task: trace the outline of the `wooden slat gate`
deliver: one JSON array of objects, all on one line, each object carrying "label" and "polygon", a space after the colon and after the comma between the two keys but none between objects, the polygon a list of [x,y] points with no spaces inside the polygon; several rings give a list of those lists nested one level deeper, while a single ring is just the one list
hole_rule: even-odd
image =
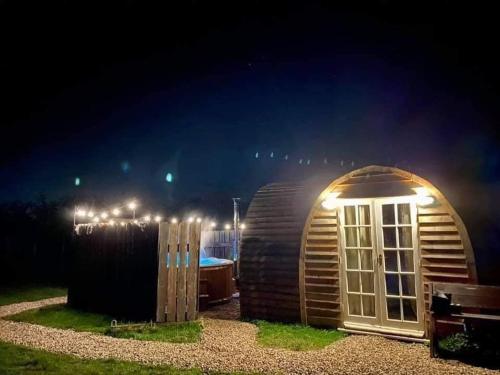
[{"label": "wooden slat gate", "polygon": [[156,321],[161,322],[177,322],[197,320],[198,308],[199,266],[201,225],[197,223],[180,222],[180,224],[174,223],[160,223],[159,229],[158,252],[158,280]]}]

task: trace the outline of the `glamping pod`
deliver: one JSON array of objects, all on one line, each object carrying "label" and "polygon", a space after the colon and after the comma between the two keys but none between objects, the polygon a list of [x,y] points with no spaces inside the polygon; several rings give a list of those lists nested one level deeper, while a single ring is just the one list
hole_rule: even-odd
[{"label": "glamping pod", "polygon": [[272,184],[262,187],[256,194],[249,207],[246,217],[247,229],[243,232],[240,265],[240,290],[241,314],[245,318],[303,322],[312,325],[338,327],[353,331],[375,332],[385,334],[421,338],[426,336],[429,307],[429,283],[435,281],[445,282],[478,283],[473,252],[468,234],[460,217],[440,191],[425,179],[397,168],[376,166],[369,166],[351,172],[329,182],[316,181],[303,184]]}]

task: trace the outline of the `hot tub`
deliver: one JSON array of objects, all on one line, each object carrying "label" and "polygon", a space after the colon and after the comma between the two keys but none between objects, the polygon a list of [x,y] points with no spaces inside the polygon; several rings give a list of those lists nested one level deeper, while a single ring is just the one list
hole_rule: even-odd
[{"label": "hot tub", "polygon": [[229,260],[210,257],[202,257],[200,260],[200,307],[202,309],[208,305],[227,302],[231,301],[234,290],[233,271],[233,261]]}]

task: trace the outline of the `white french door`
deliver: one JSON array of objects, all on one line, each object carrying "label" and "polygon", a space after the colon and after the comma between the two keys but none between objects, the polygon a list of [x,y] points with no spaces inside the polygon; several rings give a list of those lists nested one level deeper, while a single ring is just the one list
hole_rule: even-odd
[{"label": "white french door", "polygon": [[418,269],[419,262],[417,248],[416,208],[413,197],[394,197],[375,199],[340,199],[339,216],[341,228],[342,262],[342,292],[344,304],[344,325],[348,328],[356,328],[420,336],[423,332],[423,308]]}]

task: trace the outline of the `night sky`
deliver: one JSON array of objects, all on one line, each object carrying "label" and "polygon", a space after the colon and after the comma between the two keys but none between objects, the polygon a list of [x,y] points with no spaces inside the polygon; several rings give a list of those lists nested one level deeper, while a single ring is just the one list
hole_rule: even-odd
[{"label": "night sky", "polygon": [[[173,4],[132,1],[108,2],[69,1],[53,2],[0,1],[0,123],[2,127],[0,154],[0,200],[32,200],[42,193],[51,199],[70,198],[79,201],[115,202],[134,196],[149,204],[179,210],[187,206],[231,214],[231,196],[241,196],[246,204],[259,186],[272,181],[307,178],[326,171],[333,175],[369,164],[395,165],[418,173],[436,183],[459,208],[477,200],[486,208],[498,203],[500,166],[498,129],[500,86],[497,13],[477,3],[398,1],[349,2],[351,6],[309,2],[234,1],[230,2],[184,1]],[[173,182],[166,182],[166,173],[172,173]]]}]

